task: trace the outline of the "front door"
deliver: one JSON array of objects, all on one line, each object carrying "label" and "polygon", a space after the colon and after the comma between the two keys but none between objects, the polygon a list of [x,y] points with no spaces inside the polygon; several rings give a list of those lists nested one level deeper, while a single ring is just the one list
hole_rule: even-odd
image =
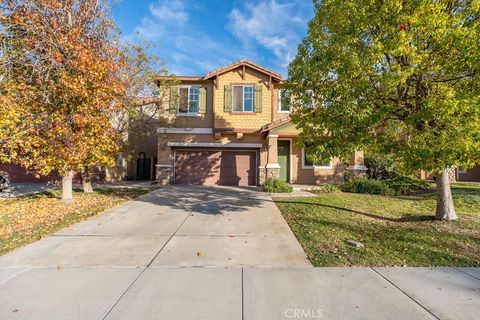
[{"label": "front door", "polygon": [[279,140],[278,143],[278,160],[280,167],[280,177],[279,175],[280,180],[287,182],[289,182],[290,168],[290,141],[288,140]]}]

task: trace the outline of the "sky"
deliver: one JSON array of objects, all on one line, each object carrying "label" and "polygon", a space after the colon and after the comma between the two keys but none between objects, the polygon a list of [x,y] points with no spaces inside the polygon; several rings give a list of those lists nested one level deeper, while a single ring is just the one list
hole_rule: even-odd
[{"label": "sky", "polygon": [[113,18],[122,32],[122,38],[132,42],[147,41],[153,45],[152,52],[164,60],[170,72],[177,75],[203,75],[210,71],[241,59],[248,59],[287,76],[287,68],[290,61],[295,57],[297,46],[306,35],[308,22],[314,15],[312,0],[203,0],[120,0],[112,9]]}]

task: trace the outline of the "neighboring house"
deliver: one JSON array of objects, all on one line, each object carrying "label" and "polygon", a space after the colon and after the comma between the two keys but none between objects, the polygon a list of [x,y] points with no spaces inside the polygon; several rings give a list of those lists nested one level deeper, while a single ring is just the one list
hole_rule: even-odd
[{"label": "neighboring house", "polygon": [[262,184],[267,177],[279,178],[292,184],[308,184],[341,183],[344,179],[345,169],[355,174],[363,174],[366,170],[363,161],[363,151],[354,153],[346,169],[343,162],[335,158],[327,163],[317,164],[309,162],[303,148],[296,144],[299,132],[291,122],[289,115],[291,108],[286,99],[281,99],[283,78],[280,74],[246,60],[241,60],[230,65],[222,67],[203,76],[178,76],[179,86],[171,88],[171,98],[169,113],[161,118],[158,130],[158,151],[156,169],[156,179],[163,184],[184,184],[237,185],[242,186]]},{"label": "neighboring house", "polygon": [[[457,168],[453,168],[449,171],[450,181],[453,182],[480,182],[480,165],[476,165],[475,167],[468,169]],[[435,174],[422,171],[420,174],[420,178],[427,180],[435,180]]]}]

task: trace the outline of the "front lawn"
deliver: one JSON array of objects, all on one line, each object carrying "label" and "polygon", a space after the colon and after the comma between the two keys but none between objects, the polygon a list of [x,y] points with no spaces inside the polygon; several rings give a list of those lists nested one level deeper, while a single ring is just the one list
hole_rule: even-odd
[{"label": "front lawn", "polygon": [[115,206],[137,197],[152,190],[144,189],[139,188],[135,189],[121,188],[123,189],[98,189],[91,193],[84,193],[80,191],[74,191],[75,204],[71,205],[65,205],[59,200],[60,196],[60,190],[56,190],[39,194],[10,199],[4,199],[0,198],[0,255],[4,254],[9,251],[15,248],[40,239],[42,237],[74,223],[85,219],[102,212],[107,209]]},{"label": "front lawn", "polygon": [[[480,266],[480,184],[457,185],[452,186],[454,200],[459,220],[451,223],[434,221],[432,219],[435,209],[435,193],[430,193],[419,195],[393,197],[344,193],[320,194],[316,197],[306,198],[277,198],[276,203],[299,240],[314,266]],[[364,247],[353,247],[346,243],[347,239],[363,243]]]}]

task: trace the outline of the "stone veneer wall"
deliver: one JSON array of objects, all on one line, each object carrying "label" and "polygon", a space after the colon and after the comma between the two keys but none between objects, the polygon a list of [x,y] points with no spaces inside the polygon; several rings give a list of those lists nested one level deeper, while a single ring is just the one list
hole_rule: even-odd
[{"label": "stone veneer wall", "polygon": [[274,179],[278,179],[280,176],[280,169],[278,168],[271,168],[259,167],[259,184],[262,185],[263,185],[266,179],[270,178]]},{"label": "stone veneer wall", "polygon": [[164,165],[166,166],[157,166],[156,169],[156,180],[159,184],[163,185],[167,185],[171,183],[172,169],[172,168],[173,167],[169,166]]}]

